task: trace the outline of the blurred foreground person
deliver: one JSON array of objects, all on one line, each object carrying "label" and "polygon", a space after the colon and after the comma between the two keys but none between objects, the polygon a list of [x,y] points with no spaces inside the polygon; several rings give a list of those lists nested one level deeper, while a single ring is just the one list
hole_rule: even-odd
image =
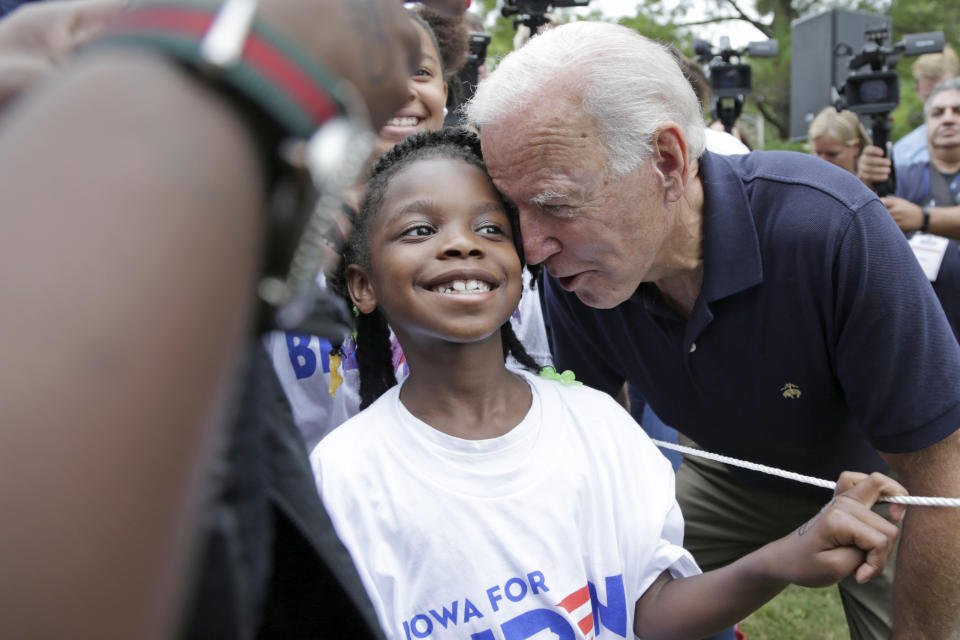
[{"label": "blurred foreground person", "polygon": [[[270,571],[272,535],[291,525],[277,516],[284,505],[272,500],[279,488],[254,472],[242,477],[246,484],[207,484],[211,470],[222,479],[237,473],[234,453],[243,448],[262,473],[271,472],[265,435],[254,432],[237,439],[238,426],[257,424],[241,397],[255,335],[270,316],[255,294],[266,273],[285,273],[297,235],[312,207],[266,207],[281,178],[301,186],[304,204],[313,190],[277,159],[282,140],[307,137],[319,127],[349,113],[351,123],[379,127],[403,102],[406,80],[418,49],[415,31],[396,0],[262,0],[252,26],[244,14],[250,3],[227,2],[219,20],[209,4],[142,4],[118,17],[101,45],[4,110],[0,124],[0,186],[4,201],[0,294],[0,511],[5,515],[0,534],[0,638],[169,638],[178,626],[190,557],[210,567],[209,549],[217,549],[236,571],[220,591],[195,593],[211,621],[206,638],[249,638],[256,634]],[[328,603],[312,600],[317,631],[284,637],[323,637],[324,629],[335,637],[376,637],[379,632],[365,626],[363,600],[337,591],[338,578],[356,573],[327,525],[310,551],[327,567]],[[198,533],[227,532],[250,546],[201,546],[202,556],[194,554]],[[245,508],[230,509],[210,499],[229,485]],[[51,35],[41,30],[10,22],[25,44]],[[288,601],[290,617],[309,611]],[[6,23],[0,22],[0,42],[10,42]],[[5,61],[28,48],[1,50]],[[252,70],[261,83],[245,83]]]},{"label": "blurred foreground person", "polygon": [[0,109],[7,105],[8,99],[17,95],[24,89],[51,74],[69,59],[77,48],[97,35],[112,16],[126,5],[126,0],[73,0],[35,3],[19,7],[0,22]]}]

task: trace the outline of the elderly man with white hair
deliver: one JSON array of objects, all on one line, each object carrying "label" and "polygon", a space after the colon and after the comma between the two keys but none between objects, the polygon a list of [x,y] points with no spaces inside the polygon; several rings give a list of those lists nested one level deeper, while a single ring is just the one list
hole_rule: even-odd
[{"label": "elderly man with white hair", "polygon": [[[891,468],[912,494],[960,496],[960,350],[934,294],[904,238],[879,200],[853,175],[804,154],[775,151],[723,157],[704,150],[703,122],[697,99],[666,49],[626,28],[612,24],[577,22],[549,31],[508,56],[480,86],[468,110],[469,119],[481,127],[484,157],[496,185],[518,206],[526,259],[546,267],[545,299],[558,369],[571,369],[586,383],[614,394],[626,381],[635,386],[661,418],[706,449],[820,477],[835,477],[844,469],[869,472]],[[841,592],[853,638],[926,638],[956,637],[960,515],[954,510],[912,507],[900,543],[896,585],[841,583]],[[722,566],[814,517],[824,498],[821,490],[688,457],[678,473],[678,497],[687,522],[685,543],[704,569]]]}]

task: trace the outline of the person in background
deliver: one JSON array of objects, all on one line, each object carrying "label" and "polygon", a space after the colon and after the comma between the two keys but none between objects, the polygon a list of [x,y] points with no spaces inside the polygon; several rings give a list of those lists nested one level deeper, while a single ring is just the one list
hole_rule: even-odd
[{"label": "person in background", "polygon": [[[918,231],[956,240],[960,238],[960,180],[957,176],[960,145],[957,132],[960,127],[960,114],[958,108],[960,89],[960,76],[936,86],[924,106],[927,141],[929,160],[896,167],[897,183],[895,193],[882,199],[893,218],[905,233]],[[872,146],[865,150],[859,166],[859,174],[862,180],[869,185],[889,178],[891,164],[879,148]],[[936,104],[930,103],[936,97]]]},{"label": "person in background", "polygon": [[[929,161],[915,163],[897,168],[895,194],[881,198],[890,214],[907,236],[916,256],[935,291],[955,335],[960,339],[960,247],[956,241],[960,217],[960,76],[935,86],[924,106]],[[864,161],[878,163],[887,159],[870,156]]]},{"label": "person in background", "polygon": [[445,16],[426,7],[415,5],[408,10],[415,24],[421,39],[421,63],[408,80],[408,102],[380,129],[378,141],[371,163],[401,140],[418,131],[434,130],[442,128],[450,78],[462,65],[465,58],[467,45],[466,32],[461,19]]},{"label": "person in background", "polygon": [[858,159],[865,148],[871,144],[869,135],[856,113],[848,110],[840,111],[833,107],[824,107],[811,122],[807,136],[811,154],[856,175]]},{"label": "person in background", "polygon": [[[955,50],[950,45],[945,45],[942,52],[925,54],[918,57],[911,66],[914,82],[915,93],[921,104],[925,104],[931,92],[936,85],[960,74],[960,61]],[[923,123],[893,144],[893,162],[898,168],[917,162],[927,162],[929,158],[927,143],[926,123]]]}]

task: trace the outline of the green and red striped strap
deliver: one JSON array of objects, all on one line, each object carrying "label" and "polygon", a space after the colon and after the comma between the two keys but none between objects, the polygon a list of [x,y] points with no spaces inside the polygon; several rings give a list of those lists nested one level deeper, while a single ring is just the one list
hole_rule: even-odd
[{"label": "green and red striped strap", "polygon": [[[247,37],[239,63],[215,73],[218,80],[248,98],[276,122],[287,135],[307,139],[324,121],[347,112],[345,101],[339,97],[335,78],[317,63],[305,55],[301,49],[262,23],[256,22]],[[100,42],[106,44],[132,45],[160,50],[186,64],[196,68],[204,68],[199,44],[216,17],[216,9],[172,2],[146,4],[118,16]]]}]

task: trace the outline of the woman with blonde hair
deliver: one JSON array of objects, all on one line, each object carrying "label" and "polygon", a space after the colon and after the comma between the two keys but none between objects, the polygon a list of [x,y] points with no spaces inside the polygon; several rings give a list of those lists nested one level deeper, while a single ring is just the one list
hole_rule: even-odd
[{"label": "woman with blonde hair", "polygon": [[824,160],[855,174],[857,170],[857,162],[861,153],[871,142],[870,136],[856,114],[850,110],[839,111],[831,105],[819,112],[810,125],[808,132],[811,153]]}]

